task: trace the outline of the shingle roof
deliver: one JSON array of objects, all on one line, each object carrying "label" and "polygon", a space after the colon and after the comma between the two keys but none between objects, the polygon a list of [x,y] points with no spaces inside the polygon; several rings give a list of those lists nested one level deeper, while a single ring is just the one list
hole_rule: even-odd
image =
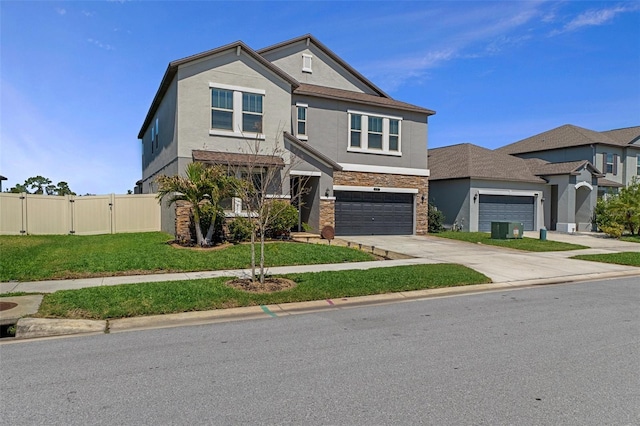
[{"label": "shingle roof", "polygon": [[547,176],[569,174],[578,174],[580,170],[586,167],[588,169],[593,173],[597,175],[602,175],[588,160],[581,160],[568,162],[552,163],[537,159],[525,159],[526,162],[530,170],[537,176]]},{"label": "shingle roof", "polygon": [[428,165],[431,172],[430,180],[465,178],[540,183],[546,183],[543,179],[531,172],[525,160],[517,157],[466,143],[440,148],[430,149],[428,156]]},{"label": "shingle roof", "polygon": [[541,151],[596,144],[600,144],[616,146],[626,146],[630,144],[635,136],[636,140],[640,135],[640,127],[634,127],[603,132],[599,132],[568,124],[556,128],[502,147],[496,150],[508,154],[518,154]]},{"label": "shingle roof", "polygon": [[628,145],[640,140],[640,126],[633,127],[629,127],[601,132],[605,135],[615,140],[619,143],[623,145]]},{"label": "shingle roof", "polygon": [[284,167],[285,164],[283,159],[277,156],[252,154],[221,152],[202,150],[192,150],[192,156],[194,161],[198,161],[206,163],[233,166],[240,166],[250,164],[253,166],[262,167]]},{"label": "shingle roof", "polygon": [[[341,171],[343,167],[333,160],[322,153],[316,149],[311,145],[302,141],[291,134],[285,131],[284,134],[284,138],[294,145],[294,147],[299,150],[303,153],[312,157],[335,170]],[[295,149],[291,150],[296,155]]]},{"label": "shingle roof", "polygon": [[327,87],[308,84],[301,84],[292,92],[295,94],[313,96],[359,103],[370,105],[374,105],[421,113],[432,115],[436,112],[422,107],[399,101],[389,98],[358,92],[349,91],[341,89]]},{"label": "shingle roof", "polygon": [[626,185],[601,177],[599,178],[598,179],[598,186],[605,187],[616,187],[621,188],[619,187],[623,187]]}]

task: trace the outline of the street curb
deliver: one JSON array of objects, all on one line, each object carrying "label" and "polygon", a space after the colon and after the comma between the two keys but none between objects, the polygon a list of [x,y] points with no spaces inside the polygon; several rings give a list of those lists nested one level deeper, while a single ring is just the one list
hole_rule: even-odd
[{"label": "street curb", "polygon": [[88,333],[105,333],[108,321],[86,320],[58,319],[25,318],[20,318],[16,325],[16,339],[23,339]]},{"label": "street curb", "polygon": [[257,319],[264,319],[339,309],[343,309],[411,301],[430,298],[447,297],[493,291],[510,290],[535,286],[560,284],[599,279],[621,278],[631,276],[640,276],[640,270],[611,272],[509,282],[479,284],[362,296],[333,299],[212,310],[105,320],[79,320],[28,318],[19,319],[17,326],[16,339],[23,339],[89,333],[115,333],[151,329],[170,328],[183,326],[200,325]]}]

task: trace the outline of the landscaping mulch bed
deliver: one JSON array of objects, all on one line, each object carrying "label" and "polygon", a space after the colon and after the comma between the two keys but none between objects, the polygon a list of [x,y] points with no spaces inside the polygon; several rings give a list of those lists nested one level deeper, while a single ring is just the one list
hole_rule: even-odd
[{"label": "landscaping mulch bed", "polygon": [[254,293],[268,293],[281,291],[290,289],[296,286],[298,284],[291,280],[283,278],[265,278],[263,285],[258,281],[253,281],[250,279],[236,279],[226,282],[227,285],[236,289]]}]

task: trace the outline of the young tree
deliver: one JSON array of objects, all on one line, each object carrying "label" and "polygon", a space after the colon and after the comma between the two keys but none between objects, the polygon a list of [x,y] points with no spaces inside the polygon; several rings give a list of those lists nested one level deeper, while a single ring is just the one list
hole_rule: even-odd
[{"label": "young tree", "polygon": [[[287,215],[292,205],[288,202],[282,202],[282,198],[290,198],[291,202],[298,201],[303,194],[303,190],[293,193],[283,194],[288,188],[289,172],[298,161],[280,146],[277,139],[271,148],[263,148],[263,141],[256,139],[247,141],[247,149],[245,153],[246,162],[241,166],[236,166],[234,173],[239,179],[235,187],[235,196],[241,199],[244,208],[255,232],[251,233],[251,258],[252,280],[255,281],[257,277],[260,283],[264,285],[265,277],[265,241],[268,230],[283,217]],[[260,242],[259,273],[256,275],[256,232]],[[300,184],[301,189],[305,185]]]},{"label": "young tree", "polygon": [[[225,168],[218,166],[208,166],[202,163],[195,162],[189,164],[185,170],[185,176],[171,176],[161,175],[156,179],[159,186],[157,197],[160,203],[165,197],[169,197],[168,204],[170,205],[180,200],[188,201],[192,205],[197,245],[210,245],[215,226],[215,217],[220,201],[230,195],[234,187],[234,179],[228,176]],[[206,236],[202,233],[201,221],[205,203],[214,207],[211,211],[215,215],[211,220]]]}]

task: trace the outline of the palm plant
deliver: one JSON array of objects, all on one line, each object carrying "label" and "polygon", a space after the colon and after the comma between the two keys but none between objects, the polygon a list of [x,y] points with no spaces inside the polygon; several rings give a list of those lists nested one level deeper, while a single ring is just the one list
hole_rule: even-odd
[{"label": "palm plant", "polygon": [[234,178],[227,176],[226,169],[220,166],[208,166],[202,163],[195,162],[187,165],[184,176],[177,175],[173,176],[160,175],[156,180],[159,186],[157,197],[161,203],[165,197],[169,197],[168,204],[173,204],[177,201],[186,201],[191,203],[195,225],[196,241],[198,245],[210,245],[215,225],[215,216],[211,221],[206,236],[202,233],[201,221],[204,205],[209,204],[214,207],[211,211],[216,215],[220,201],[232,195],[234,184]]}]

